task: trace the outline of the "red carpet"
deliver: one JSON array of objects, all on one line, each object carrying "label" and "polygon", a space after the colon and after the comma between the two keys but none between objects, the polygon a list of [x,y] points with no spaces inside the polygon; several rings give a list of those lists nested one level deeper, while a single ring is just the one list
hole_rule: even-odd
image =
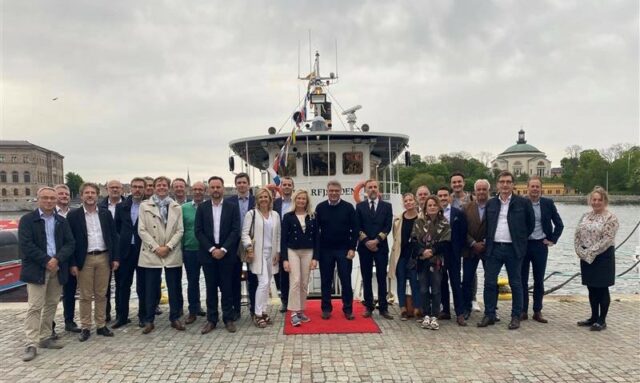
[{"label": "red carpet", "polygon": [[287,312],[284,330],[284,335],[313,334],[338,334],[361,333],[380,333],[381,331],[375,321],[371,318],[363,318],[362,314],[365,310],[364,306],[359,302],[353,301],[353,312],[356,320],[347,320],[342,311],[342,301],[338,299],[332,300],[333,309],[331,317],[328,321],[321,318],[321,300],[308,300],[305,314],[312,320],[307,323],[303,323],[298,327],[292,327],[290,319],[291,312]]}]

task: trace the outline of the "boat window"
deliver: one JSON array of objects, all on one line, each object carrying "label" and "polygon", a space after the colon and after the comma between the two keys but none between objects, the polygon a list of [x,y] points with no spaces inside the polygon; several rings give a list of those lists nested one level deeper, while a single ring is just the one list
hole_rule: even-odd
[{"label": "boat window", "polygon": [[294,153],[292,154],[288,154],[286,164],[285,166],[278,169],[278,174],[281,176],[297,177],[296,154]]},{"label": "boat window", "polygon": [[[305,153],[303,157],[303,172],[304,176],[317,176],[336,175],[336,156],[335,152],[331,152],[329,156],[330,161],[327,160],[327,153],[323,152],[321,153]],[[311,169],[310,175],[309,172],[308,165]]]},{"label": "boat window", "polygon": [[343,174],[348,175],[363,174],[363,152],[344,152],[343,155]]}]

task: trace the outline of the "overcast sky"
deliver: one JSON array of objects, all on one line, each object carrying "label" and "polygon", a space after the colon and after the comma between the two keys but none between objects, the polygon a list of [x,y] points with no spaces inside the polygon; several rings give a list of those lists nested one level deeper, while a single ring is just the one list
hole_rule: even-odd
[{"label": "overcast sky", "polygon": [[585,148],[603,148],[619,142],[639,143],[639,1],[557,1],[323,1],[319,2],[287,1],[41,1],[2,1],[2,112],[1,139],[24,139],[65,155],[65,170],[79,173],[84,179],[102,182],[110,177],[127,180],[136,175],[185,176],[188,167],[193,181],[215,174],[233,179],[227,168],[228,141],[242,137],[266,134],[268,126],[281,127],[298,103],[298,43],[302,48],[302,68],[308,68],[308,34],[311,29],[311,49],[320,51],[322,72],[335,71],[335,42],[337,38],[339,83],[329,89],[344,108],[360,104],[359,123],[368,123],[372,130],[410,134],[410,151],[429,156],[458,151],[499,153],[516,142],[518,129],[525,128],[528,142],[546,153],[557,167],[566,147],[575,143]]}]

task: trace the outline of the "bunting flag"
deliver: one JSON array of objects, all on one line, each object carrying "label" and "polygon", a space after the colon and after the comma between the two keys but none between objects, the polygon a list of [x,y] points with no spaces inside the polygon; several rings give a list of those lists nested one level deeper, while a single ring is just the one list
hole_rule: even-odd
[{"label": "bunting flag", "polygon": [[295,144],[296,142],[296,129],[295,127],[292,131],[291,136],[291,140],[292,144]]}]

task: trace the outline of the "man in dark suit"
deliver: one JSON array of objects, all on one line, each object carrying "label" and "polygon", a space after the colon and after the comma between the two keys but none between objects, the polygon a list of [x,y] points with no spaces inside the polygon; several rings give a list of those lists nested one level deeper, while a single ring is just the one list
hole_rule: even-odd
[{"label": "man in dark suit", "polygon": [[[130,323],[129,314],[129,305],[134,273],[137,267],[142,242],[138,234],[138,219],[140,204],[144,197],[145,182],[143,178],[135,177],[130,183],[131,195],[123,202],[116,206],[115,220],[116,230],[119,234],[118,246],[120,258],[120,266],[115,272],[115,295],[116,321],[112,328],[118,328]],[[136,272],[136,291],[138,298],[138,317],[140,327],[144,326],[144,310],[145,306],[143,273]]]},{"label": "man in dark suit", "polygon": [[490,183],[485,179],[479,179],[474,183],[475,198],[464,205],[464,211],[467,222],[467,246],[463,251],[463,276],[462,281],[464,317],[465,321],[470,317],[473,306],[473,301],[475,297],[474,286],[476,279],[476,273],[479,262],[484,258],[486,250],[486,244],[485,240],[486,234],[486,205],[489,197]]},{"label": "man in dark suit", "polygon": [[356,231],[359,237],[358,250],[363,281],[365,311],[363,317],[367,318],[372,316],[374,309],[372,282],[374,261],[376,268],[376,277],[378,289],[378,303],[380,315],[387,319],[394,319],[388,311],[387,294],[387,270],[389,259],[389,249],[387,237],[391,229],[393,217],[391,204],[380,199],[377,180],[366,180],[365,185],[367,199],[356,205],[357,227]]},{"label": "man in dark suit", "polygon": [[535,228],[529,238],[526,254],[522,265],[523,305],[521,320],[528,320],[529,288],[528,284],[529,274],[529,264],[532,268],[534,284],[533,291],[533,320],[542,323],[549,322],[541,314],[544,291],[544,277],[548,255],[548,248],[554,245],[562,234],[564,226],[553,200],[541,196],[542,190],[542,182],[539,176],[533,176],[528,180],[527,187],[528,197],[532,204],[535,216]]},{"label": "man in dark suit", "polygon": [[208,333],[215,329],[219,318],[218,307],[218,287],[222,296],[222,318],[228,331],[233,333],[237,330],[234,322],[236,318],[233,305],[233,283],[236,276],[233,272],[239,260],[237,256],[237,248],[239,243],[241,230],[238,204],[228,200],[223,200],[224,186],[222,178],[213,176],[208,180],[210,199],[200,204],[197,209],[195,220],[195,234],[199,244],[198,259],[202,265],[206,286],[207,322],[201,331],[202,335]]},{"label": "man in dark suit", "polygon": [[81,326],[80,341],[85,341],[90,337],[92,304],[95,300],[95,319],[98,335],[110,337],[114,334],[106,325],[106,292],[111,271],[118,269],[119,261],[117,234],[113,218],[109,210],[97,208],[97,200],[100,188],[94,183],[85,183],[79,187],[83,206],[68,213],[68,219],[76,244],[71,261],[71,273],[77,277],[80,294],[79,306]]},{"label": "man in dark suit", "polygon": [[28,307],[25,322],[25,331],[27,339],[27,343],[23,357],[23,361],[30,361],[36,357],[37,347],[56,349],[63,348],[50,338],[53,320],[62,290],[62,286],[67,282],[69,270],[68,262],[72,255],[75,244],[68,222],[55,212],[56,198],[56,191],[50,187],[45,187],[38,190],[38,209],[23,216],[20,220],[18,233],[20,254],[22,262],[20,280],[27,283]]},{"label": "man in dark suit", "polygon": [[522,309],[523,294],[521,278],[522,262],[526,254],[528,238],[534,230],[535,220],[534,212],[530,201],[520,196],[513,194],[514,184],[513,174],[508,171],[502,171],[498,176],[498,184],[499,194],[488,201],[486,209],[487,229],[486,246],[484,294],[485,314],[478,327],[484,327],[495,324],[495,314],[497,303],[497,279],[502,265],[506,266],[509,282],[512,292],[512,301],[511,320],[508,329],[516,329],[520,327],[520,317]]},{"label": "man in dark suit", "polygon": [[438,319],[442,319],[446,320],[451,319],[450,308],[449,283],[451,286],[451,290],[453,297],[456,320],[459,326],[466,326],[464,315],[464,311],[461,274],[461,259],[463,250],[466,246],[467,230],[467,222],[464,213],[460,210],[451,206],[451,191],[448,187],[444,186],[438,189],[437,196],[443,209],[444,215],[450,224],[451,230],[451,253],[445,253],[441,286],[441,300],[443,308],[441,313]]},{"label": "man in dark suit", "polygon": [[[125,201],[125,199],[122,195],[123,191],[123,187],[121,182],[117,180],[109,180],[107,183],[107,197],[101,200],[98,204],[98,208],[108,210],[111,214],[113,219],[115,220],[116,208],[117,205]],[[113,275],[109,275],[108,287],[106,293],[106,319],[107,323],[111,321],[111,293],[112,279]]]},{"label": "man in dark suit", "polygon": [[[292,205],[292,196],[294,189],[294,182],[292,178],[286,176],[281,179],[280,189],[281,191],[281,196],[274,200],[273,210],[275,211],[280,215],[281,221],[287,212],[291,211]],[[279,272],[274,277],[277,287],[280,291],[281,305],[280,312],[283,313],[287,311],[289,288],[289,273],[285,271],[283,263],[284,261],[283,257],[280,257],[279,262]]]},{"label": "man in dark suit", "polygon": [[322,312],[322,319],[329,320],[332,311],[331,292],[335,270],[337,266],[342,294],[343,312],[347,320],[355,320],[352,309],[353,293],[351,281],[352,261],[355,256],[355,251],[357,240],[357,219],[354,207],[348,202],[341,199],[342,189],[341,184],[336,180],[328,182],[327,189],[328,200],[319,203],[316,207],[316,218],[318,226],[318,236],[316,242],[315,254],[319,254],[322,298],[321,308]]},{"label": "man in dark suit", "polygon": [[[237,205],[240,222],[240,229],[242,227],[246,213],[255,207],[255,198],[250,192],[250,179],[248,173],[240,173],[236,175],[234,180],[237,193],[226,200]],[[233,301],[234,321],[237,321],[241,315],[241,292],[242,268],[244,260],[244,247],[238,246],[237,251],[240,262],[236,263],[233,272]],[[249,310],[251,316],[254,313],[255,295],[258,285],[257,275],[250,272],[249,265],[247,262],[246,271],[247,288],[249,295]],[[241,231],[237,234],[240,238]]]}]

